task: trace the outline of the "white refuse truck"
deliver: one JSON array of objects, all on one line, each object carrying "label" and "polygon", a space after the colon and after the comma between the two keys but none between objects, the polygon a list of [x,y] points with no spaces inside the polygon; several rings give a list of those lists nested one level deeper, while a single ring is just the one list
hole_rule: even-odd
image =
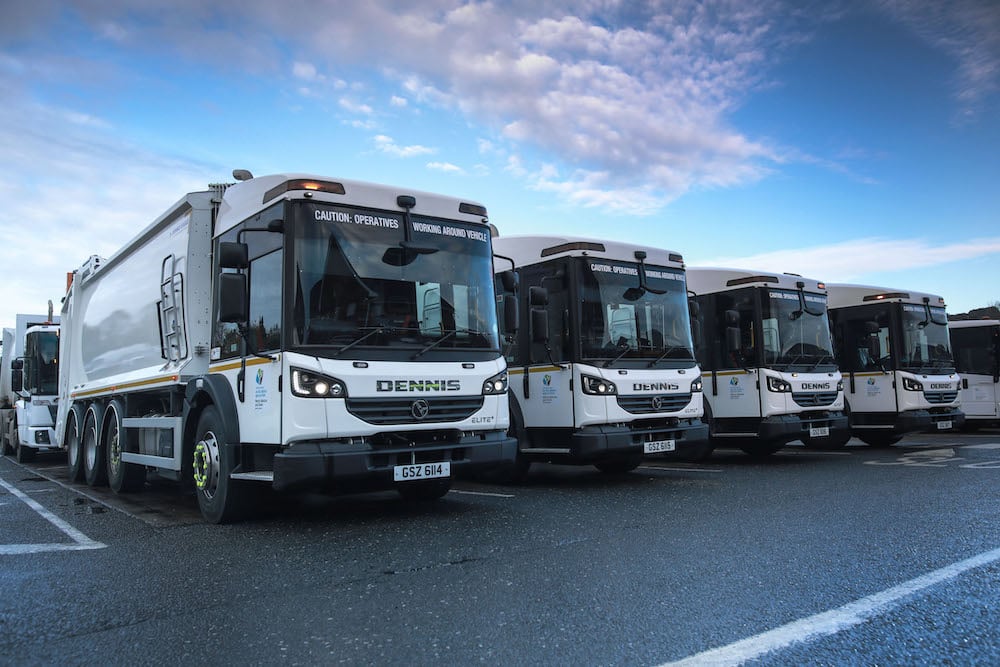
[{"label": "white refuse truck", "polygon": [[950,321],[948,326],[951,344],[957,370],[961,379],[960,400],[965,419],[964,427],[968,430],[975,430],[982,426],[1000,423],[1000,319]]},{"label": "white refuse truck", "polygon": [[533,461],[594,465],[600,470],[613,473],[635,469],[646,456],[703,457],[708,427],[703,423],[700,370],[694,357],[683,258],[675,252],[607,240],[544,236],[503,236],[494,239],[497,269],[515,267],[519,278],[518,293],[497,294],[501,309],[517,308],[522,325],[506,351],[511,375],[511,430],[520,442],[513,478],[524,477]]},{"label": "white refuse truck", "polygon": [[105,262],[94,256],[77,271],[64,304],[57,437],[67,452],[71,477],[121,492],[139,489],[150,472],[193,483],[201,512],[210,523],[239,518],[260,484],[281,491],[316,489],[340,492],[396,488],[404,497],[421,500],[444,496],[458,471],[510,463],[517,445],[508,435],[507,373],[498,338],[489,225],[483,205],[456,198],[360,182],[296,174],[258,177],[236,170],[237,184],[188,193]]},{"label": "white refuse truck", "polygon": [[964,415],[960,408],[960,382],[951,352],[944,298],[937,295],[905,290],[850,284],[828,284],[829,306],[838,362],[845,375],[846,406],[852,434],[871,446],[891,446],[909,432],[958,428],[964,423]]},{"label": "white refuse truck", "polygon": [[54,451],[58,449],[54,430],[57,393],[59,334],[59,316],[46,315],[16,314],[16,328],[4,330],[3,356],[0,365],[0,436],[4,454],[14,453],[19,462],[31,461],[38,451]]},{"label": "white refuse truck", "polygon": [[735,446],[754,456],[768,456],[795,439],[814,447],[841,446],[849,439],[848,421],[845,414],[842,376],[835,361],[827,310],[827,292],[823,282],[792,274],[737,269],[689,267],[687,282],[701,322],[702,342],[696,349],[705,385],[706,414],[713,446]]}]

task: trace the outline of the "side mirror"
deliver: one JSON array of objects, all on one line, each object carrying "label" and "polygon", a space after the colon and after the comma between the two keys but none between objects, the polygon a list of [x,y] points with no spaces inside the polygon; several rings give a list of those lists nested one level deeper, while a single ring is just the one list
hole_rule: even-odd
[{"label": "side mirror", "polygon": [[226,273],[219,276],[219,322],[244,324],[248,319],[247,278],[242,274]]},{"label": "side mirror", "polygon": [[691,329],[692,343],[697,347],[701,345],[702,341],[702,328],[700,320],[696,319],[691,319]]},{"label": "side mirror", "polygon": [[877,336],[872,336],[868,341],[868,352],[871,359],[876,361],[882,357],[880,342]]},{"label": "side mirror", "polygon": [[226,269],[245,269],[249,266],[248,253],[248,247],[245,243],[227,242],[220,242],[219,247],[219,267]]},{"label": "side mirror", "polygon": [[548,306],[548,291],[544,287],[536,286],[529,287],[529,305],[533,307],[542,306]]},{"label": "side mirror", "polygon": [[512,294],[516,292],[518,287],[518,273],[512,270],[502,271],[498,276],[501,284],[502,291],[507,294]]},{"label": "side mirror", "polygon": [[13,359],[11,362],[11,390],[14,392],[20,392],[23,388],[23,359]]},{"label": "side mirror", "polygon": [[548,332],[548,312],[540,308],[534,308],[530,311],[531,319],[531,335],[533,343],[547,344],[549,339]]},{"label": "side mirror", "polygon": [[517,299],[513,294],[507,294],[503,300],[504,331],[508,334],[515,334],[519,326],[519,315]]},{"label": "side mirror", "polygon": [[688,301],[688,307],[689,313],[693,321],[694,320],[700,318],[700,303],[693,301]]},{"label": "side mirror", "polygon": [[739,328],[735,327],[727,327],[725,333],[726,349],[730,352],[735,352],[739,351],[741,341]]}]

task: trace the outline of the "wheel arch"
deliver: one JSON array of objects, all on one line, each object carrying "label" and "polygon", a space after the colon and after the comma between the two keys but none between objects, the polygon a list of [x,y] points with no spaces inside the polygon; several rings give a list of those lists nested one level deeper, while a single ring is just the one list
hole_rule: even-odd
[{"label": "wheel arch", "polygon": [[193,445],[200,416],[206,407],[211,405],[215,406],[223,423],[227,439],[232,443],[240,443],[240,433],[238,413],[235,399],[231,385],[226,378],[220,375],[209,375],[199,377],[189,382],[186,387],[183,420],[184,426],[183,441],[186,447]]}]

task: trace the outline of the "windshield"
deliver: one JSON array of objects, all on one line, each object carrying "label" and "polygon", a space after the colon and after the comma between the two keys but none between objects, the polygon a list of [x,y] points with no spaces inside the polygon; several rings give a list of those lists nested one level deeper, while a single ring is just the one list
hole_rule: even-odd
[{"label": "windshield", "polygon": [[906,304],[902,305],[902,326],[903,332],[898,369],[919,373],[954,373],[954,363],[951,351],[945,309]]},{"label": "windshield", "polygon": [[435,351],[460,348],[499,349],[492,281],[489,232],[478,225],[411,215],[409,235],[404,232],[404,214],[314,203],[300,204],[294,250],[295,293],[293,346],[333,346],[332,354],[356,348],[393,347],[423,350],[432,344]]},{"label": "windshield", "polygon": [[681,270],[646,265],[644,283],[640,286],[640,269],[637,263],[598,261],[584,258],[578,261],[581,290],[582,357],[612,361],[644,358],[651,365],[658,364],[690,367],[694,362],[687,300],[685,276]]},{"label": "windshield", "polygon": [[762,294],[762,343],[765,365],[776,370],[805,367],[809,370],[828,371],[836,369],[826,307],[826,295],[788,290],[769,289]]},{"label": "windshield", "polygon": [[26,336],[25,351],[25,368],[26,388],[32,395],[54,395],[58,393],[58,366],[57,362],[59,339],[56,331],[30,333]]}]

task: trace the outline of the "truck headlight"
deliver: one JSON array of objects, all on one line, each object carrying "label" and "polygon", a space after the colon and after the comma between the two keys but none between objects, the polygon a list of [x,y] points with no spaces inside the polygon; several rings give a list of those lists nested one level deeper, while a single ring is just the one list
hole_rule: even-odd
[{"label": "truck headlight", "polygon": [[308,398],[344,398],[348,395],[346,384],[341,380],[310,371],[296,368],[291,368],[291,387],[293,395]]},{"label": "truck headlight", "polygon": [[771,376],[767,376],[767,386],[770,391],[780,393],[788,393],[792,391],[791,385],[786,381],[776,377]]},{"label": "truck headlight", "polygon": [[614,383],[601,378],[582,374],[581,379],[582,389],[584,394],[595,395],[613,395],[617,393],[617,389]]},{"label": "truck headlight", "polygon": [[902,382],[904,390],[913,391],[923,391],[923,387],[922,383],[914,379],[905,376],[902,378]]},{"label": "truck headlight", "polygon": [[842,379],[838,381],[837,388],[837,392],[841,392],[844,391],[844,383]]},{"label": "truck headlight", "polygon": [[492,395],[501,394],[507,391],[508,385],[508,375],[506,371],[502,371],[484,381],[482,392],[483,395]]},{"label": "truck headlight", "polygon": [[698,379],[694,380],[691,384],[690,390],[692,393],[699,392],[703,391],[703,386],[702,379],[699,377]]}]

